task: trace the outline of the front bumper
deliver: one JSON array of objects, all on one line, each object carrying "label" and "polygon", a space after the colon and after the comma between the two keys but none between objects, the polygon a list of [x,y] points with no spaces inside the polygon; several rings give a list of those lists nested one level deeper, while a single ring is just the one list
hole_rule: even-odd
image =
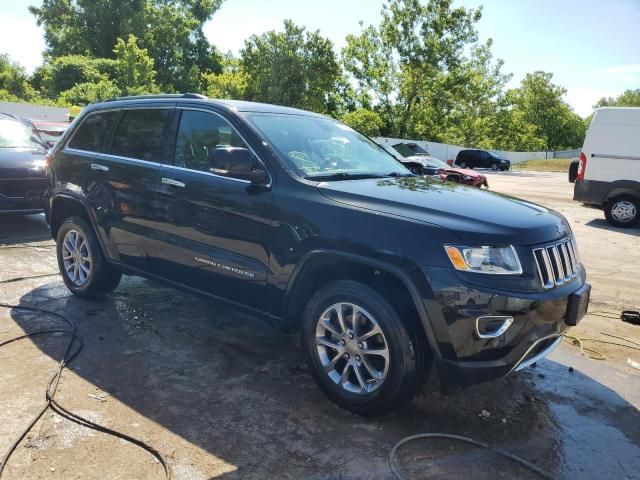
[{"label": "front bumper", "polygon": [[[549,354],[559,343],[567,327],[569,297],[585,284],[586,274],[582,267],[580,275],[570,283],[554,289],[537,292],[514,292],[470,285],[451,269],[430,269],[429,278],[433,290],[434,300],[426,302],[427,311],[434,328],[440,353],[434,361],[443,391],[449,393],[470,385],[496,379],[527,366]],[[495,338],[482,338],[477,329],[478,317],[511,317],[513,321],[505,331]]]},{"label": "front bumper", "polygon": [[47,177],[39,177],[26,179],[0,178],[0,213],[15,213],[19,214],[38,213],[44,211],[44,202],[43,195],[47,186]]}]

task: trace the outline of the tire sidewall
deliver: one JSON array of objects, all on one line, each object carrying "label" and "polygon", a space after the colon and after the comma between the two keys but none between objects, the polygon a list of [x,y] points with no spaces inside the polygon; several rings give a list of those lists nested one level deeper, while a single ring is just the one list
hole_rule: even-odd
[{"label": "tire sidewall", "polygon": [[[411,397],[419,369],[416,351],[417,346],[395,311],[378,293],[366,286],[352,281],[338,281],[324,288],[313,297],[305,309],[301,334],[302,345],[309,365],[314,377],[324,392],[337,403],[347,409],[362,415],[377,415],[385,413],[402,402],[405,391],[411,391],[407,399]],[[324,373],[324,369],[316,353],[315,338],[316,322],[327,308],[336,303],[353,303],[363,308],[373,316],[382,330],[388,345],[390,361],[386,377],[383,384],[369,395],[359,395],[346,391],[336,384]]]},{"label": "tire sidewall", "polygon": [[[608,202],[605,208],[605,216],[608,222],[612,225],[619,228],[629,228],[634,226],[640,222],[640,201],[634,197],[626,196],[618,197],[613,199]],[[623,201],[630,202],[635,206],[636,210],[636,215],[634,219],[630,221],[626,222],[621,222],[615,219],[612,214],[613,207],[618,203]]]},{"label": "tire sidewall", "polygon": [[[101,250],[93,229],[82,219],[78,217],[70,217],[61,224],[56,239],[56,251],[58,264],[64,283],[71,292],[79,296],[90,297],[95,295],[100,289],[101,280],[105,265]],[[71,230],[76,230],[81,232],[89,246],[89,251],[91,258],[91,269],[89,273],[87,281],[81,286],[75,285],[68,277],[65,271],[62,255],[62,247],[65,236]]]}]

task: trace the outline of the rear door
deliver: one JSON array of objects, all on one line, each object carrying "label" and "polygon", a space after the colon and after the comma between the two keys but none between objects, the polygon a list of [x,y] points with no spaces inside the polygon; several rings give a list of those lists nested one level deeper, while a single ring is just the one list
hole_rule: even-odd
[{"label": "rear door", "polygon": [[162,186],[160,196],[164,206],[163,218],[159,226],[161,233],[158,243],[158,253],[160,260],[157,265],[159,275],[226,299],[258,309],[267,307],[266,288],[271,247],[272,189],[255,187],[247,181],[213,171],[210,164],[210,152],[219,147],[226,146],[251,148],[234,127],[221,115],[212,111],[183,108],[178,108],[179,118],[175,140],[174,164],[161,167]]},{"label": "rear door", "polygon": [[173,105],[164,104],[155,106],[149,105],[142,108],[132,108],[98,112],[89,115],[83,122],[65,150],[65,154],[73,156],[79,172],[83,172],[86,195],[97,218],[98,228],[108,255],[111,259],[140,270],[148,270],[151,261],[156,255],[157,221],[160,213],[157,193],[160,183],[160,165],[167,160],[167,132],[173,112]]}]

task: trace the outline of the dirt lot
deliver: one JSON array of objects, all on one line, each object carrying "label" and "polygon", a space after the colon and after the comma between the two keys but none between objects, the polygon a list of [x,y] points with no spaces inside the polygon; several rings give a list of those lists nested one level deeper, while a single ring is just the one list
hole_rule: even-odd
[{"label": "dirt lot", "polygon": [[[168,460],[175,479],[391,479],[387,456],[390,448],[402,437],[422,432],[443,432],[466,435],[525,457],[561,479],[640,478],[640,372],[626,365],[627,358],[640,362],[640,351],[600,344],[591,346],[605,353],[608,360],[597,362],[565,343],[537,367],[450,397],[442,397],[431,384],[405,409],[377,420],[359,418],[336,407],[323,396],[307,372],[295,340],[244,313],[136,278],[126,278],[114,294],[99,301],[85,301],[69,295],[58,276],[8,282],[12,278],[57,272],[54,255],[42,216],[0,218],[0,301],[38,306],[63,313],[75,321],[86,347],[62,377],[57,400],[72,411],[150,443]],[[640,308],[640,278],[634,273],[640,260],[640,229],[625,231],[609,229],[600,211],[585,209],[571,201],[571,187],[564,174],[524,173],[488,174],[492,190],[515,195],[555,208],[570,218],[594,290],[591,311],[617,314],[624,306]],[[139,448],[69,422],[49,411],[16,451],[5,472],[7,479],[151,479],[162,478],[161,466]],[[0,348],[0,454],[4,452],[44,402],[45,385],[63,353],[66,337],[39,337]],[[409,478],[485,479],[538,477],[491,453],[445,441],[424,441],[407,446],[398,457]],[[0,341],[28,332],[60,325],[59,320],[14,310],[0,309]],[[572,334],[611,340],[600,332],[623,336],[640,342],[640,328],[613,319],[590,314]]]}]

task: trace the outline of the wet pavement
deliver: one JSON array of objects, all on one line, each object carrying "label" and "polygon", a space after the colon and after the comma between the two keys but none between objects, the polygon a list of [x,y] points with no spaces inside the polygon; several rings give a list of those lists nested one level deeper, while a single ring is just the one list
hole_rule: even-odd
[{"label": "wet pavement", "polygon": [[[415,400],[401,410],[380,419],[364,419],[340,409],[325,398],[308,373],[295,339],[241,311],[134,277],[126,277],[113,294],[91,302],[70,295],[58,276],[0,283],[0,301],[27,304],[62,313],[74,321],[86,346],[63,376],[57,399],[66,407],[93,420],[142,439],[157,448],[168,461],[175,479],[391,479],[387,458],[390,448],[401,438],[426,431],[465,435],[520,456],[560,479],[640,479],[640,372],[618,361],[635,353],[625,350],[613,361],[595,362],[564,344],[539,365],[495,382],[477,386],[450,397],[441,396],[431,382]],[[162,469],[148,454],[134,446],[72,424],[49,411],[20,447],[6,469],[6,479],[128,478],[161,479]],[[0,348],[0,454],[4,451],[42,405],[45,385],[65,350],[66,337],[40,337]],[[422,440],[402,448],[398,458],[408,478],[487,479],[540,478],[515,464],[488,451],[445,440]],[[14,278],[56,272],[55,255],[42,216],[0,218],[0,282]],[[23,311],[0,309],[0,342],[20,334],[59,325],[59,320]]]}]

